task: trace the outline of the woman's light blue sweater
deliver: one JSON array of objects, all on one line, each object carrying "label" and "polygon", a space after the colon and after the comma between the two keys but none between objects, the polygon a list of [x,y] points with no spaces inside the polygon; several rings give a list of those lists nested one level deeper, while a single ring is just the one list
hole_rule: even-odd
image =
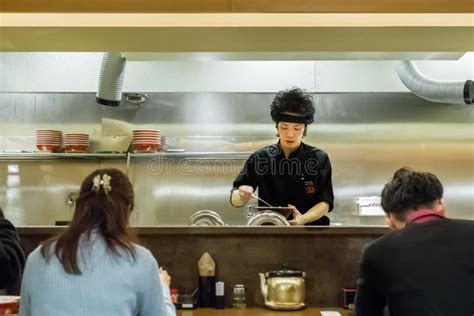
[{"label": "woman's light blue sweater", "polygon": [[150,251],[143,247],[135,245],[136,255],[135,261],[126,251],[121,251],[120,258],[108,251],[104,240],[100,234],[94,232],[89,239],[82,236],[78,253],[78,262],[82,275],[67,274],[59,260],[54,254],[48,263],[40,252],[40,247],[36,248],[28,257],[22,282],[20,308],[21,316],[117,316],[162,316],[175,315],[175,309],[171,303],[168,286],[161,284],[158,272],[158,265]]}]

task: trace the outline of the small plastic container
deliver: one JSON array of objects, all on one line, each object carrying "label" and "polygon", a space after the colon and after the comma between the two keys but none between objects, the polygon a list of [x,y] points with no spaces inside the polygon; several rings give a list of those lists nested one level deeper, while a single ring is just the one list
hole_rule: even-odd
[{"label": "small plastic container", "polygon": [[177,298],[177,302],[175,305],[177,309],[193,309],[197,307],[198,299],[198,289],[196,289],[191,293],[189,292],[185,290],[186,291],[181,291],[181,293]]},{"label": "small plastic container", "polygon": [[236,284],[233,290],[233,297],[232,304],[233,308],[240,309],[245,309],[246,307],[246,302],[245,289],[244,285],[240,284]]}]

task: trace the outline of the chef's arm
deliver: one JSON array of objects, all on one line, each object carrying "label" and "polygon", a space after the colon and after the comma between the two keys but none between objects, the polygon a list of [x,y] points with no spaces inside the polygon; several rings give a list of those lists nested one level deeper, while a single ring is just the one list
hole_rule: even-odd
[{"label": "chef's arm", "polygon": [[304,219],[304,223],[309,223],[315,221],[328,214],[330,207],[328,202],[323,201],[316,204],[311,208],[304,214],[302,215]]}]

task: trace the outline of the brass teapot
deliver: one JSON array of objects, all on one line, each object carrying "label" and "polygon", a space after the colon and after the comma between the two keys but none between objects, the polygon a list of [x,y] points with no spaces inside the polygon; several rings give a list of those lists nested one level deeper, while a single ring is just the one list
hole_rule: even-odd
[{"label": "brass teapot", "polygon": [[264,273],[259,273],[261,292],[265,301],[265,306],[271,309],[282,310],[296,310],[306,308],[305,299],[306,294],[305,285],[305,273],[303,272],[285,268],[277,271],[271,271]]}]

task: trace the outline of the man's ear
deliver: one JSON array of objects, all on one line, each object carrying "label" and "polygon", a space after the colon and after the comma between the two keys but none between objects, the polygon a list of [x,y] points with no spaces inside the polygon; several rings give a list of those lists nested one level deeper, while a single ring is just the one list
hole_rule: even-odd
[{"label": "man's ear", "polygon": [[387,224],[390,229],[395,230],[397,229],[396,223],[396,219],[394,217],[391,213],[386,213],[385,215],[385,219]]},{"label": "man's ear", "polygon": [[395,230],[401,229],[405,227],[405,222],[403,221],[398,220],[392,213],[386,213],[385,217],[387,224],[388,225],[390,229]]},{"label": "man's ear", "polygon": [[440,215],[445,216],[446,216],[446,206],[444,201],[445,200],[441,198],[436,202],[435,211],[439,213]]}]

